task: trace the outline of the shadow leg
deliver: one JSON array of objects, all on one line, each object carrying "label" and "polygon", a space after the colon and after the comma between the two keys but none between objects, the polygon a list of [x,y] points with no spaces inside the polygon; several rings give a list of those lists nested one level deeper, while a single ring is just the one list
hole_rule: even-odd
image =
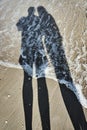
[{"label": "shadow leg", "polygon": [[32,77],[30,77],[27,75],[28,74],[24,72],[24,77],[23,90],[23,102],[24,106],[25,120],[26,130],[32,130],[32,110],[33,96],[32,83]]},{"label": "shadow leg", "polygon": [[63,99],[68,112],[70,117],[75,130],[87,130],[87,125],[84,113],[81,105],[78,101],[74,93],[70,90],[63,84],[60,84],[60,88]]},{"label": "shadow leg", "polygon": [[41,117],[42,125],[42,129],[45,130],[50,130],[50,119],[49,106],[49,100],[47,87],[46,83],[45,78],[39,78],[38,81],[38,100],[40,113]]}]

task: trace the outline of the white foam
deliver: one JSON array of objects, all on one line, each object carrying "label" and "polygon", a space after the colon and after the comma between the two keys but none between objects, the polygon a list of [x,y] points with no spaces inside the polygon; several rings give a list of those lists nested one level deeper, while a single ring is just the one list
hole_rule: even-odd
[{"label": "white foam", "polygon": [[11,68],[23,69],[22,68],[20,65],[21,64],[15,64],[11,62],[3,61],[0,60],[0,65],[3,66]]},{"label": "white foam", "polygon": [[73,91],[81,105],[86,108],[87,108],[87,100],[83,94],[82,91],[82,86],[78,85],[80,84],[76,84],[74,85],[73,83],[66,81],[62,79],[63,80],[59,80],[59,81],[61,84],[65,84],[67,87],[68,88],[72,91]]},{"label": "white foam", "polygon": [[84,96],[82,92],[82,86],[81,86],[78,84],[76,84],[76,88],[79,95],[78,96],[79,100],[83,107],[84,106],[86,109],[87,107],[87,100]]}]

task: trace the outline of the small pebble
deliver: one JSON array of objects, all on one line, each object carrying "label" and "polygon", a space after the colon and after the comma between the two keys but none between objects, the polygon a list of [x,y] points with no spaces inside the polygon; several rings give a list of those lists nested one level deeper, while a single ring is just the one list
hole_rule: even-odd
[{"label": "small pebble", "polygon": [[6,124],[9,122],[6,120],[5,123]]},{"label": "small pebble", "polygon": [[22,129],[24,127],[23,123],[22,125]]},{"label": "small pebble", "polygon": [[12,96],[8,94],[8,98],[10,98]]}]

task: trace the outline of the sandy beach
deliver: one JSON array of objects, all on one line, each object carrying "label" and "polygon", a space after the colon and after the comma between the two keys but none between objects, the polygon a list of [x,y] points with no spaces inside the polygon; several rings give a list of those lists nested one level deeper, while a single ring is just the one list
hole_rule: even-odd
[{"label": "sandy beach", "polygon": [[[12,0],[14,1],[6,0],[1,0],[0,3],[0,130],[26,130],[25,115],[24,111],[23,98],[23,93],[24,73],[21,67],[18,62],[20,54],[21,42],[21,33],[17,29],[16,25],[19,19],[23,16],[27,16],[28,8],[32,6],[36,8],[39,6],[43,6],[53,17],[56,23],[63,38],[63,44],[65,51],[66,56],[74,84],[78,84],[84,95],[87,100],[87,0],[71,0],[73,1],[67,0],[33,0],[35,1],[27,0],[25,3],[25,0]],[[63,85],[59,85],[57,81],[54,80],[54,76],[47,74],[46,79],[46,86],[48,91],[49,105],[49,114],[50,124],[51,130],[81,130],[87,130],[87,109],[81,106],[74,94],[68,89]],[[37,79],[33,78],[32,80],[33,98],[32,121],[32,130],[42,130],[41,116],[39,107],[38,88]],[[40,84],[44,86],[43,79]],[[44,103],[41,109],[45,106],[45,101]],[[37,16],[37,11],[36,14]]]}]

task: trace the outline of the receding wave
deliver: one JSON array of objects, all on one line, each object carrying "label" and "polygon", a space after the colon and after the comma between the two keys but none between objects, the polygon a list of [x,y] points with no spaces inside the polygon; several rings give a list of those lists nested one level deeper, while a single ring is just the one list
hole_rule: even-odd
[{"label": "receding wave", "polygon": [[3,61],[0,60],[0,65],[6,67],[13,68],[22,69],[22,68],[19,64],[15,64],[11,62]]}]

